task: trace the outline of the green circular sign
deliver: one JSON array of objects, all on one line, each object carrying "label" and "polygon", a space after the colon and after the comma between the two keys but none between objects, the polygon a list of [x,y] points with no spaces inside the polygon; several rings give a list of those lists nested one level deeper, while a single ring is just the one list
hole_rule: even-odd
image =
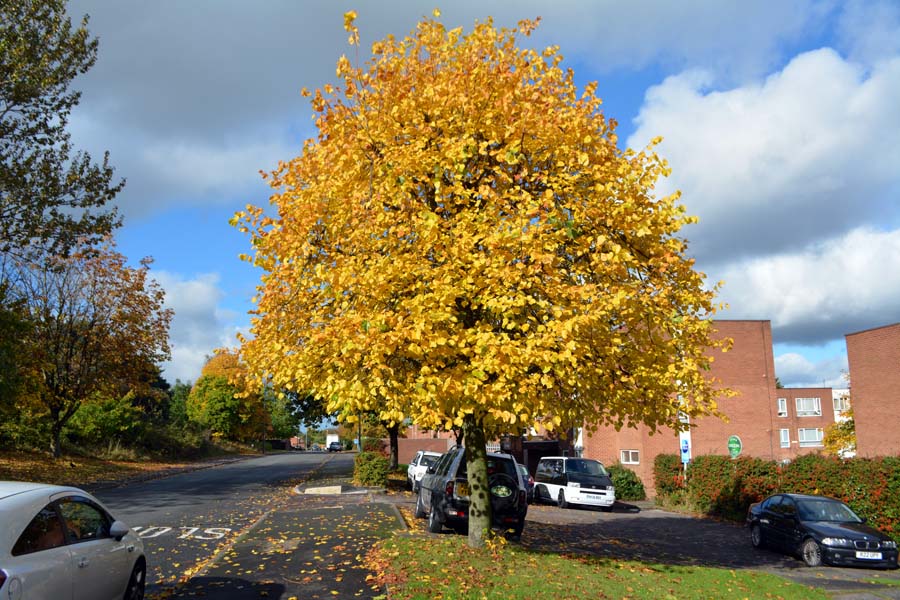
[{"label": "green circular sign", "polygon": [[732,458],[737,458],[740,454],[742,450],[742,442],[738,435],[733,435],[728,438],[727,445],[729,453]]}]

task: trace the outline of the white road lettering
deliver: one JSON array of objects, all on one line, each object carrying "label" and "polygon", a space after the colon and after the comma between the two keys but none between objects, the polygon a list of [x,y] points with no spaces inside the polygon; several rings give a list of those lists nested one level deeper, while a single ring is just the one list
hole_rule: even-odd
[{"label": "white road lettering", "polygon": [[228,535],[232,530],[231,528],[221,527],[211,527],[207,528],[195,527],[186,527],[184,526],[175,528],[166,526],[136,526],[132,528],[141,539],[151,539],[166,535],[176,530],[180,531],[178,539],[214,540],[221,539]]}]

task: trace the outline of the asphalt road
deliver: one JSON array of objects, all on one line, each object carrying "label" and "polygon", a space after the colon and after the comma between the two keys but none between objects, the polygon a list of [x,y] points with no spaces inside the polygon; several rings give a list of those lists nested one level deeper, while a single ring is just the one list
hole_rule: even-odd
[{"label": "asphalt road", "polygon": [[93,490],[96,496],[108,506],[112,513],[137,531],[143,541],[148,561],[148,592],[153,593],[187,580],[194,574],[211,564],[215,555],[226,551],[242,534],[289,501],[292,487],[334,470],[347,472],[352,469],[353,454],[283,453],[247,459],[164,478],[108,489]]}]

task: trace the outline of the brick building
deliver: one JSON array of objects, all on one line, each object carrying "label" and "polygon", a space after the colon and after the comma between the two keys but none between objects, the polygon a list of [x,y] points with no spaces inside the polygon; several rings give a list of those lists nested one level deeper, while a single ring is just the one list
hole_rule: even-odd
[{"label": "brick building", "polygon": [[731,338],[735,342],[731,351],[714,355],[710,374],[719,379],[723,385],[738,392],[736,397],[720,400],[719,409],[728,418],[727,422],[716,417],[703,417],[694,423],[689,433],[682,436],[670,429],[664,429],[651,436],[647,427],[625,428],[617,432],[613,427],[603,427],[591,435],[584,435],[584,456],[597,459],[606,464],[620,462],[636,472],[652,496],[654,458],[660,453],[679,453],[681,444],[687,438],[691,456],[710,454],[729,455],[728,439],[737,435],[741,444],[741,455],[776,460],[791,459],[803,453],[819,451],[824,430],[833,420],[831,388],[776,389],[770,321],[738,320],[724,320],[715,322],[718,338]]},{"label": "brick building", "polygon": [[894,455],[900,454],[900,386],[900,323],[845,335],[851,380],[851,399],[856,429],[857,445],[857,455],[863,457]]}]

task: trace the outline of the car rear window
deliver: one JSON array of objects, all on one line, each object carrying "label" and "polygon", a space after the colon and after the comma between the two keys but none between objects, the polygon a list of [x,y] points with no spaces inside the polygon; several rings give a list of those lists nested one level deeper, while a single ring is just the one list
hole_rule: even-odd
[{"label": "car rear window", "polygon": [[[487,457],[487,473],[489,477],[495,473],[504,473],[516,480],[517,474],[516,464],[510,459]],[[458,471],[458,477],[467,477],[467,462],[464,458],[460,464]]]},{"label": "car rear window", "polygon": [[438,456],[427,455],[423,455],[420,460],[419,465],[430,466],[436,462],[440,457]]}]

